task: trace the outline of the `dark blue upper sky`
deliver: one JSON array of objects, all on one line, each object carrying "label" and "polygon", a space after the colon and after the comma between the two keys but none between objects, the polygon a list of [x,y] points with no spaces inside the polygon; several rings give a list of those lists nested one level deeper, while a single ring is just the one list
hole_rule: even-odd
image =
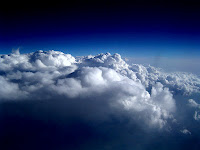
[{"label": "dark blue upper sky", "polygon": [[181,57],[189,56],[196,57],[200,56],[200,42],[200,6],[194,1],[190,2],[184,1],[166,1],[147,1],[143,0],[134,2],[108,1],[85,2],[75,1],[72,3],[59,3],[55,4],[50,2],[47,4],[40,4],[32,3],[25,5],[21,5],[21,3],[12,4],[12,7],[6,4],[5,9],[1,10],[0,22],[0,49],[1,53],[9,53],[13,49],[20,48],[20,51],[24,53],[41,49],[44,50],[51,50],[49,49],[59,50],[76,55],[82,55],[95,54],[103,52],[119,53],[125,56],[171,56]]}]

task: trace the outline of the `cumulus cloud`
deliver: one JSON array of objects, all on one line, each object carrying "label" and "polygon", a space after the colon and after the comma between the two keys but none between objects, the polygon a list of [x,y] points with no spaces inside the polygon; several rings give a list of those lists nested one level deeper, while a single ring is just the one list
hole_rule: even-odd
[{"label": "cumulus cloud", "polygon": [[[72,56],[61,52],[53,51],[43,52],[45,51],[36,51],[38,52],[27,54],[21,54],[18,52],[13,53],[10,55],[1,55],[1,71],[5,73],[0,77],[2,78],[1,83],[6,86],[1,89],[1,99],[12,99],[12,95],[16,99],[22,99],[26,97],[34,97],[37,99],[48,99],[48,95],[42,95],[41,91],[55,95],[61,95],[67,98],[75,98],[88,96],[88,99],[93,96],[99,94],[105,97],[106,102],[110,109],[123,109],[133,114],[137,113],[138,117],[135,116],[132,118],[137,119],[141,118],[149,125],[157,125],[162,128],[166,123],[166,119],[173,117],[172,113],[175,109],[175,102],[171,93],[170,93],[168,88],[164,88],[162,84],[158,82],[152,88],[151,93],[148,92],[145,87],[136,76],[127,63],[123,60],[119,54],[112,55],[108,53],[95,56],[91,56],[80,58],[77,60]],[[113,95],[109,97],[106,97],[108,91]]]},{"label": "cumulus cloud", "polygon": [[[20,117],[26,114],[20,108],[28,109],[30,117],[45,121],[47,116],[51,121],[60,120],[62,122],[76,122],[73,118],[80,120],[88,125],[92,126],[93,130],[104,133],[112,123],[113,130],[110,134],[114,137],[115,132],[119,126],[121,128],[120,135],[130,131],[132,132],[138,130],[142,130],[141,132],[153,131],[157,130],[168,131],[172,130],[179,122],[176,117],[179,102],[174,97],[178,94],[185,96],[189,96],[193,94],[198,94],[200,87],[200,79],[196,76],[192,74],[182,73],[166,73],[160,69],[149,66],[145,66],[137,64],[127,64],[118,53],[113,55],[109,53],[92,56],[74,57],[69,54],[57,51],[40,51],[21,55],[18,50],[8,55],[0,55],[0,82],[2,86],[0,88],[0,101],[2,106],[5,105],[10,109],[11,105],[10,101],[17,102],[15,110],[5,110],[12,114],[20,109]],[[194,107],[199,109],[200,105],[190,98],[189,102],[190,106]],[[195,110],[194,120],[200,120],[200,115]],[[180,131],[185,134],[192,134],[189,130],[185,129]],[[98,127],[102,124],[106,124],[106,129]],[[39,112],[35,110],[34,106],[38,108]],[[48,114],[44,115],[46,110]],[[46,116],[41,119],[42,115]]]}]

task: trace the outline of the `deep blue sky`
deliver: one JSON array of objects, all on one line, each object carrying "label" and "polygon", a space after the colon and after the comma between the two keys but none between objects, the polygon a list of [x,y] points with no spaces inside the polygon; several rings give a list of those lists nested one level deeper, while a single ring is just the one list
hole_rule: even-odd
[{"label": "deep blue sky", "polygon": [[12,3],[12,7],[8,3],[1,12],[0,22],[0,53],[8,53],[17,48],[23,53],[29,52],[41,49],[46,50],[54,49],[55,50],[60,50],[73,55],[82,55],[95,54],[103,52],[119,53],[125,56],[138,56],[142,57],[151,56],[176,57],[199,57],[200,55],[200,5],[194,1],[190,2],[184,1],[148,1],[142,0],[144,1],[134,2],[106,1],[84,2],[76,1],[73,3],[53,3],[44,4],[32,3],[24,5],[18,2],[15,4]]}]

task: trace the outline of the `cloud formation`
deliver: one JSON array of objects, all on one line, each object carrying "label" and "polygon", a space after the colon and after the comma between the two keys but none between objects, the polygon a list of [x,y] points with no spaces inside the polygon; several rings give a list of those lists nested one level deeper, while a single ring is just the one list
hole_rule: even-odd
[{"label": "cloud formation", "polygon": [[[190,96],[194,94],[199,94],[200,84],[200,79],[196,75],[185,73],[166,73],[160,69],[155,68],[151,66],[145,66],[137,64],[127,64],[118,53],[113,55],[109,53],[92,56],[74,57],[69,54],[57,51],[40,51],[42,50],[27,54],[21,54],[17,51],[7,55],[0,55],[0,82],[2,86],[0,88],[0,96],[1,106],[11,102],[18,103],[37,103],[37,106],[43,113],[34,112],[29,112],[33,118],[41,118],[42,115],[46,116],[43,111],[48,108],[48,113],[53,115],[48,119],[56,121],[59,117],[66,121],[70,118],[78,118],[87,124],[94,124],[93,128],[99,132],[104,129],[97,127],[100,124],[116,121],[119,122],[112,128],[115,129],[118,123],[123,129],[120,131],[124,134],[126,129],[135,131],[136,126],[139,130],[148,131],[160,131],[158,130],[168,131],[172,130],[180,121],[176,119],[179,100],[175,99],[175,95]],[[199,104],[190,98],[189,102],[191,106],[199,109]],[[192,134],[188,129],[178,130],[185,134]],[[194,120],[200,120],[198,112],[195,111]],[[34,105],[25,105],[30,111]],[[112,131],[111,135],[116,132]],[[44,104],[38,104],[40,102]],[[44,118],[40,120],[46,120]],[[19,106],[23,108],[24,106]]]},{"label": "cloud formation", "polygon": [[188,101],[190,106],[194,108],[195,108],[194,116],[193,116],[196,121],[200,120],[200,104],[199,104],[195,101],[193,99],[189,99]]},{"label": "cloud formation", "polygon": [[190,134],[191,136],[191,132],[189,130],[185,129],[184,129],[180,131],[184,134]]},{"label": "cloud formation", "polygon": [[[56,95],[71,98],[83,97],[88,96],[88,99],[96,95],[101,95],[105,97],[105,100],[110,109],[124,109],[124,110],[137,115],[150,125],[157,125],[161,127],[165,125],[167,119],[172,118],[172,113],[175,109],[175,102],[172,95],[167,88],[164,88],[162,84],[158,82],[152,87],[151,94],[148,92],[143,84],[143,78],[138,78],[136,74],[131,70],[126,62],[122,60],[119,54],[110,55],[109,53],[105,54],[101,54],[94,57],[90,56],[79,59],[78,61],[70,55],[55,51],[50,51],[46,52],[42,51],[36,51],[38,52],[27,54],[12,53],[11,55],[2,55],[1,58],[1,66],[0,66],[2,74],[1,79],[2,85],[6,85],[1,90],[1,99],[28,99],[28,97],[33,97],[37,99],[48,99],[48,95],[42,95],[41,90],[45,93],[51,93],[55,96]],[[106,97],[108,90],[113,96]]]}]

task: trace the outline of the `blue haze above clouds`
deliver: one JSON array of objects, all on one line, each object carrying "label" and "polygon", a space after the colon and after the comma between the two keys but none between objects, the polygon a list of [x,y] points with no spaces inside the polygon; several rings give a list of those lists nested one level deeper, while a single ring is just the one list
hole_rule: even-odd
[{"label": "blue haze above clouds", "polygon": [[17,3],[0,10],[0,99],[0,149],[31,149],[47,149],[58,150],[69,149],[114,150],[175,149],[199,149],[200,145],[200,76],[200,50],[200,19],[199,5],[194,1],[189,2],[185,1],[145,1],[140,2],[102,1],[93,2],[77,1],[68,4],[58,3],[39,4],[31,3],[25,7]]}]

